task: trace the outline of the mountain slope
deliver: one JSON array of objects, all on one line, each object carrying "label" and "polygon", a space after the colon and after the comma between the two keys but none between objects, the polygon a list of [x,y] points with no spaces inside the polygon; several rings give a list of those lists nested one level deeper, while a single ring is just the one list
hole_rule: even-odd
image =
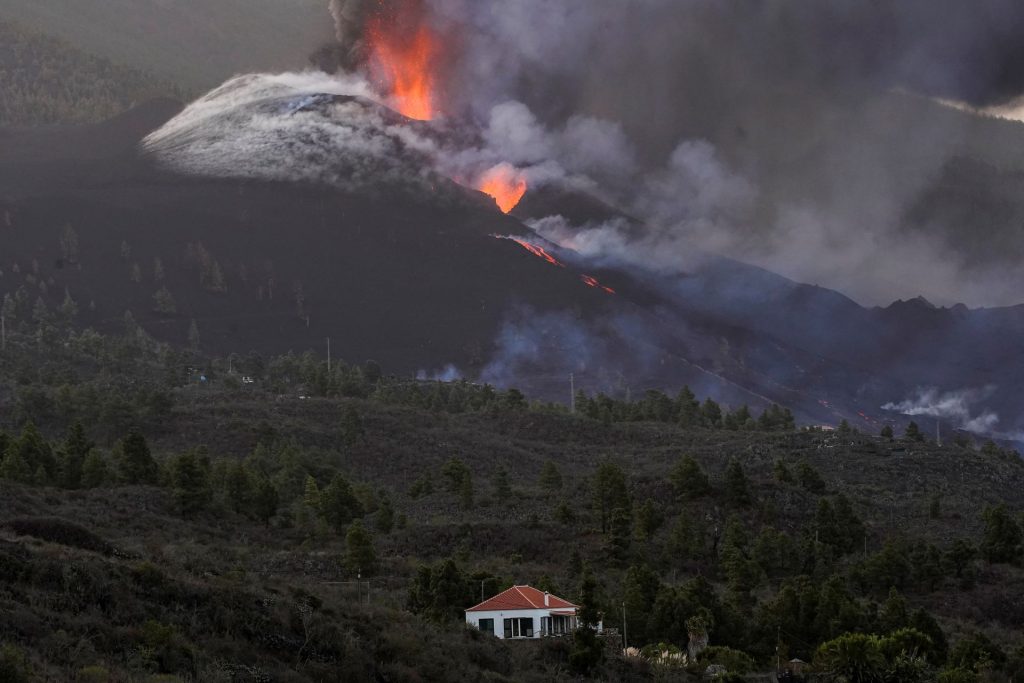
[{"label": "mountain slope", "polygon": [[96,57],[73,47],[66,42],[33,32],[18,24],[3,21],[0,14],[0,125],[32,125],[100,121],[121,113],[131,105],[160,96],[174,96],[176,89],[165,83],[155,82],[152,77],[138,70],[117,65],[107,59]]},{"label": "mountain slope", "polygon": [[175,0],[166,3],[155,0],[84,0],[68,3],[57,0],[6,0],[0,8],[0,19],[10,19],[62,38],[77,47],[121,63],[148,70],[163,77],[193,88],[211,87],[233,74],[261,69],[282,69],[302,66],[313,48],[331,36],[332,26],[325,2],[317,0]]}]

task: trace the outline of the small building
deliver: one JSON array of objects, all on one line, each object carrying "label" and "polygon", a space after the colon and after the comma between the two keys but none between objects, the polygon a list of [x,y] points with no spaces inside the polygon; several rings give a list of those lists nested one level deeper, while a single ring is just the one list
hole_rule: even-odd
[{"label": "small building", "polygon": [[466,610],[466,623],[502,639],[521,639],[568,635],[574,632],[578,625],[578,606],[563,599],[532,587],[523,585],[513,587],[477,605]]}]

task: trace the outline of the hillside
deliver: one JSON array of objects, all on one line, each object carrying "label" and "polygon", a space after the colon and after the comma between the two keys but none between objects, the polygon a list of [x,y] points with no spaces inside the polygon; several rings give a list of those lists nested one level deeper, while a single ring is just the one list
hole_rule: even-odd
[{"label": "hillside", "polygon": [[586,571],[597,581],[592,603],[621,634],[623,602],[630,645],[685,648],[692,617],[700,617],[713,647],[686,669],[667,668],[640,656],[618,658],[614,646],[582,671],[601,680],[684,680],[713,662],[739,673],[768,671],[776,648],[825,668],[839,666],[819,644],[849,633],[886,635],[906,657],[886,660],[901,683],[934,680],[935,669],[955,669],[960,681],[1004,680],[1021,674],[1024,575],[1020,534],[1024,468],[1019,455],[962,440],[941,446],[913,436],[891,439],[851,431],[796,430],[775,410],[745,421],[742,409],[717,418],[714,403],[652,393],[631,404],[580,395],[579,413],[466,383],[419,382],[382,375],[375,364],[350,365],[313,356],[210,358],[160,345],[130,324],[124,337],[72,333],[53,315],[32,335],[12,334],[0,359],[0,413],[5,455],[0,466],[0,665],[56,680],[143,680],[155,674],[215,680],[465,680],[564,680],[581,670],[577,644],[559,638],[536,644],[494,642],[459,626],[461,610],[513,583],[531,583],[576,600]]},{"label": "hillside", "polygon": [[93,56],[62,41],[30,30],[19,24],[3,21],[0,14],[0,126],[33,126],[46,124],[94,122],[110,118],[136,104],[158,97],[182,96],[177,88],[156,80],[142,71],[118,65],[104,58]]},{"label": "hillside", "polygon": [[81,0],[70,4],[59,0],[6,0],[0,8],[0,20],[13,20],[47,34],[59,37],[79,49],[155,73],[161,78],[195,89],[211,88],[236,73],[301,68],[312,51],[331,36],[333,28],[326,2],[319,0],[176,0],[169,2],[126,0]]}]

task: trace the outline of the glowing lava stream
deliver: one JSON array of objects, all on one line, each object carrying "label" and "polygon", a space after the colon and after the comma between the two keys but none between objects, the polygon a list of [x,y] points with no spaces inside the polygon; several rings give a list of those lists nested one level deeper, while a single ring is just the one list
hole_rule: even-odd
[{"label": "glowing lava stream", "polygon": [[[544,260],[550,264],[559,267],[565,268],[566,266],[552,255],[544,248],[517,237],[511,236],[492,235],[492,237],[513,241],[535,256]],[[600,283],[597,279],[590,275],[582,274],[580,277],[581,281],[588,286],[599,289],[609,294],[616,294],[615,290]]]},{"label": "glowing lava stream", "polygon": [[538,246],[519,238],[511,236],[491,235],[498,239],[503,239],[513,241],[525,249],[532,254],[546,261],[550,264],[555,266],[564,268],[565,266],[542,247]]},{"label": "glowing lava stream", "polygon": [[480,176],[474,188],[490,196],[495,200],[502,212],[509,213],[518,205],[528,188],[527,183],[521,172],[509,164],[503,163],[490,169]]},{"label": "glowing lava stream", "polygon": [[609,294],[616,294],[615,290],[602,284],[595,278],[589,275],[581,275],[581,280],[587,285],[591,287],[600,289]]},{"label": "glowing lava stream", "polygon": [[[408,118],[424,121],[433,119],[437,113],[435,105],[436,76],[434,72],[441,49],[441,42],[427,23],[418,14],[422,11],[418,3],[412,3],[407,10],[396,16],[379,16],[371,21],[367,29],[371,68],[381,85],[388,90],[395,109]],[[415,19],[414,28],[410,31],[401,28]]]}]

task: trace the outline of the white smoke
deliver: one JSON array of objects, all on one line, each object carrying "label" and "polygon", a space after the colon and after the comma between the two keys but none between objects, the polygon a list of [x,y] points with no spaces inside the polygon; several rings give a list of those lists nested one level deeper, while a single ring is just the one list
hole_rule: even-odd
[{"label": "white smoke", "polygon": [[958,428],[974,433],[991,435],[997,432],[1000,419],[997,414],[989,410],[976,410],[976,406],[991,396],[995,391],[995,387],[944,392],[934,387],[918,389],[916,395],[899,402],[892,402],[882,405],[881,409],[911,416],[923,416],[950,421]]}]

